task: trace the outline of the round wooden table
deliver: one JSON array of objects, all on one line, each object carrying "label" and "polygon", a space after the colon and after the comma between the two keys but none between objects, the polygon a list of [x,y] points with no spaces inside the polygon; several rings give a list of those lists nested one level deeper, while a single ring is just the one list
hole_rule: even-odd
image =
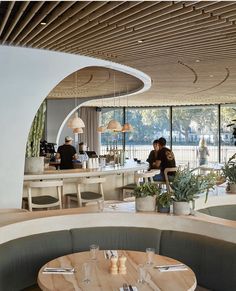
[{"label": "round wooden table", "polygon": [[[96,262],[90,259],[90,252],[84,252],[76,253],[60,257],[49,262],[40,269],[38,276],[38,285],[43,290],[58,291],[62,290],[65,291],[74,290],[79,291],[81,290],[96,291],[120,290],[124,283],[132,286],[136,286],[138,291],[147,291],[151,290],[160,291],[176,291],[195,290],[196,286],[196,276],[190,268],[189,269],[182,271],[161,272],[157,269],[153,267],[157,265],[168,265],[181,263],[168,257],[157,255],[154,256],[153,264],[151,266],[145,265],[147,280],[144,284],[138,283],[138,264],[146,264],[146,253],[133,251],[124,251],[118,250],[118,256],[123,255],[127,257],[126,268],[127,266],[127,275],[121,275],[120,274],[114,275],[110,274],[109,270],[110,266],[110,260],[105,258],[104,251],[99,251]],[[45,267],[72,267],[75,269],[75,273],[71,274],[44,274],[42,273]],[[87,261],[91,262],[92,269],[91,282],[87,283],[83,282],[82,265]]]}]

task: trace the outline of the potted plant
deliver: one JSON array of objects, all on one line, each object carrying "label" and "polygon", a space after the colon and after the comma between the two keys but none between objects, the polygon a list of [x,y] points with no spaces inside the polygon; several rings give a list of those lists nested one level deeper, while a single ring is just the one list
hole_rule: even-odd
[{"label": "potted plant", "polygon": [[173,213],[177,215],[190,215],[190,200],[193,204],[195,199],[199,197],[198,194],[202,193],[206,194],[205,202],[207,201],[209,189],[213,188],[215,184],[215,176],[212,174],[202,175],[194,174],[195,169],[191,170],[187,169],[177,171],[174,179],[170,187],[173,189],[173,197],[172,195],[173,203]]},{"label": "potted plant", "polygon": [[46,106],[46,102],[44,101],[41,105],[36,114],[33,121],[28,137],[26,148],[25,170],[26,173],[39,173],[43,172],[44,168],[44,157],[40,157],[40,142],[42,138],[44,129],[45,118]]},{"label": "potted plant", "polygon": [[171,193],[170,193],[166,191],[161,193],[157,196],[157,204],[158,212],[165,213],[169,213],[170,211],[170,205],[172,204],[172,200]]},{"label": "potted plant", "polygon": [[227,188],[227,192],[232,193],[236,193],[236,154],[234,154],[228,161],[224,166],[222,169],[224,176],[226,179],[228,183]]},{"label": "potted plant", "polygon": [[151,183],[146,183],[136,186],[133,191],[133,196],[135,196],[135,200],[136,210],[139,211],[155,211],[156,209],[156,198],[159,193],[160,193],[160,189],[158,188],[157,184],[153,183],[149,182]]}]

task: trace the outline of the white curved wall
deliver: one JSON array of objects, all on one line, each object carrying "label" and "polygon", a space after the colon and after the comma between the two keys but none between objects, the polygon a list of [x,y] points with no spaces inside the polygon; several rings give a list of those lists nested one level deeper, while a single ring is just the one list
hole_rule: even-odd
[{"label": "white curved wall", "polygon": [[89,66],[102,66],[122,71],[135,76],[144,82],[144,87],[140,92],[149,89],[151,85],[151,79],[145,74],[137,70],[118,64],[88,57],[48,51],[42,50],[4,46],[0,46],[0,125],[1,139],[0,162],[1,166],[0,171],[0,208],[10,208],[21,207],[23,176],[24,169],[25,147],[28,134],[33,118],[39,106],[51,90],[65,77],[77,70]]}]

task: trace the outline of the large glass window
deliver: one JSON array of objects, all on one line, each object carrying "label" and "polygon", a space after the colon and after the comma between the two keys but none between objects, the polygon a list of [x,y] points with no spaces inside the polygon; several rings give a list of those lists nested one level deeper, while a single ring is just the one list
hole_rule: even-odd
[{"label": "large glass window", "polygon": [[218,113],[217,106],[193,106],[191,107],[179,107],[173,108],[172,113],[172,141],[173,147],[172,149],[174,153],[176,158],[177,164],[182,163],[189,164],[191,168],[198,166],[200,161],[201,156],[199,153],[199,144],[200,140],[204,139],[208,149],[209,157],[207,154],[207,158],[209,162],[218,162]]},{"label": "large glass window", "polygon": [[222,105],[221,108],[221,127],[220,131],[221,137],[221,158],[222,162],[224,162],[228,160],[236,151],[235,143],[236,141],[236,129],[233,128],[236,128],[236,105]]},{"label": "large glass window", "polygon": [[[109,132],[102,134],[102,153],[105,153],[107,149],[117,144],[118,148],[122,148],[125,144],[126,157],[139,159],[145,161],[149,153],[152,149],[152,141],[162,136],[166,138],[168,147],[172,147],[176,159],[177,165],[183,164],[192,167],[197,167],[200,163],[201,157],[199,147],[200,140],[204,139],[209,155],[206,156],[207,162],[214,163],[227,161],[236,151],[236,104],[231,105],[217,105],[172,107],[172,120],[170,120],[171,107],[155,108],[118,108],[114,110],[114,108],[106,108],[102,109],[102,124],[107,124],[110,120],[115,118],[123,125],[125,115],[125,121],[130,123],[134,128],[134,132],[120,133],[113,133]],[[220,111],[220,129],[219,126],[219,109]],[[170,125],[172,121],[172,135],[170,132],[171,128]]]}]

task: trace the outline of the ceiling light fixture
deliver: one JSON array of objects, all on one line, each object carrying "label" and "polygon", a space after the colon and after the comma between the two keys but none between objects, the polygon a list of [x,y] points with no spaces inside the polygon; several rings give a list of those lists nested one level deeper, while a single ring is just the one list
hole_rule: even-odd
[{"label": "ceiling light fixture", "polygon": [[40,24],[43,26],[47,25],[48,24],[44,21],[43,20]]},{"label": "ceiling light fixture", "polygon": [[[132,125],[128,122],[128,112],[127,113],[127,121],[123,126],[121,131],[124,132],[132,132],[134,129]],[[127,105],[126,107],[128,111],[128,96],[127,97],[128,91],[128,87],[127,85],[127,89],[126,96]]]},{"label": "ceiling light fixture", "polygon": [[197,58],[196,62],[200,62],[199,58],[198,60]]},{"label": "ceiling light fixture", "polygon": [[139,40],[136,42],[141,43],[145,42],[143,41],[145,40]]}]

